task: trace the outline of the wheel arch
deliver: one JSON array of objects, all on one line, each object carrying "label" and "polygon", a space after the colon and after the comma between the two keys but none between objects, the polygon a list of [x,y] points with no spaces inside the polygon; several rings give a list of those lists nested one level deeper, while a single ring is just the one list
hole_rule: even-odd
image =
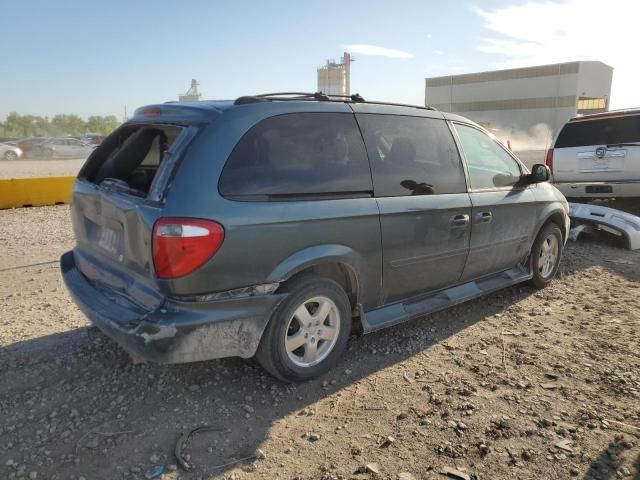
[{"label": "wheel arch", "polygon": [[[569,232],[568,224],[565,220],[567,215],[561,207],[550,209],[543,214],[542,220],[539,224],[535,232],[536,238],[543,227],[549,223],[553,223],[557,225],[560,230],[562,234],[563,242],[566,242]],[[531,244],[532,246],[535,241],[535,236]]]},{"label": "wheel arch", "polygon": [[360,273],[363,260],[361,256],[351,248],[344,245],[332,244],[311,247],[301,250],[293,254],[280,263],[270,274],[267,281],[285,284],[302,275],[313,274],[334,280],[344,288],[351,303],[352,309],[356,310],[360,300],[362,290],[361,277]]}]

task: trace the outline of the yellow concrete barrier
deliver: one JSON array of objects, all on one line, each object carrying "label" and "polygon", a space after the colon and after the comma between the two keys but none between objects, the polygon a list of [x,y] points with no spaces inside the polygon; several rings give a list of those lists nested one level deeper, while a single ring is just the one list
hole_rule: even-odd
[{"label": "yellow concrete barrier", "polygon": [[0,179],[0,209],[12,208],[30,206],[39,206],[61,204],[70,202],[72,189],[76,177],[70,176],[60,177],[24,178],[12,179]]}]

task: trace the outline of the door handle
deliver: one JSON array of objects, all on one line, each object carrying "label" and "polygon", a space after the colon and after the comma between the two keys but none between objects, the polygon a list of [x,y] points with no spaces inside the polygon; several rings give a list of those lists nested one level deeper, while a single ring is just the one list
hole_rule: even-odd
[{"label": "door handle", "polygon": [[469,222],[469,215],[465,214],[461,214],[459,215],[455,215],[450,218],[449,222],[451,227],[461,227],[466,226]]},{"label": "door handle", "polygon": [[474,219],[476,223],[488,223],[492,221],[492,213],[490,212],[479,212],[474,215]]}]

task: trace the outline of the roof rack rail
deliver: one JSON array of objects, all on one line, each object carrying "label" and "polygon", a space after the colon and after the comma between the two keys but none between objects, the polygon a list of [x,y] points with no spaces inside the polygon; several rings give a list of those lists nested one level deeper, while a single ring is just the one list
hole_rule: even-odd
[{"label": "roof rack rail", "polygon": [[312,93],[306,92],[277,92],[273,93],[268,93],[255,95],[256,97],[261,98],[277,97],[286,96],[292,96],[310,98],[314,98],[318,99],[321,97],[326,97],[327,95],[322,92],[316,92]]},{"label": "roof rack rail", "polygon": [[430,106],[424,106],[409,104],[391,102],[373,101],[367,101],[363,103],[366,103],[380,105],[407,107],[420,109],[427,110],[437,111],[436,107]]},{"label": "roof rack rail", "polygon": [[321,92],[310,93],[306,92],[277,92],[273,93],[270,93],[247,96],[242,96],[235,100],[234,104],[238,105],[270,101],[273,99],[281,101],[292,100],[306,100],[329,101],[330,99],[327,95]]},{"label": "roof rack rail", "polygon": [[285,97],[293,97],[294,100],[305,99],[311,99],[323,101],[337,101],[333,99],[348,99],[354,102],[365,102],[365,99],[358,93],[349,95],[333,94],[328,94],[321,91],[312,93],[304,92],[281,92],[261,94],[255,95],[255,97],[260,98]]},{"label": "roof rack rail", "polygon": [[367,101],[361,95],[357,93],[349,95],[331,94],[327,94],[321,91],[316,93],[302,92],[278,92],[239,97],[233,104],[238,105],[262,102],[274,100],[283,101],[298,101],[302,100],[311,101],[318,101],[341,102],[362,103],[415,108],[429,110],[437,110],[435,107],[414,105],[399,103],[375,101]]}]

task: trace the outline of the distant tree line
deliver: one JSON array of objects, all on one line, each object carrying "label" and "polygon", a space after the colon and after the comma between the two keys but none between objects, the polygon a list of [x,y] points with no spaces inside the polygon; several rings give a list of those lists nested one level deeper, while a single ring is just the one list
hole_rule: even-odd
[{"label": "distant tree line", "polygon": [[7,137],[61,136],[81,136],[87,133],[95,133],[105,135],[109,134],[119,126],[121,122],[114,115],[104,116],[91,116],[86,120],[75,114],[59,114],[51,118],[31,115],[21,115],[15,112],[10,112],[4,122],[0,122],[0,136]]}]

